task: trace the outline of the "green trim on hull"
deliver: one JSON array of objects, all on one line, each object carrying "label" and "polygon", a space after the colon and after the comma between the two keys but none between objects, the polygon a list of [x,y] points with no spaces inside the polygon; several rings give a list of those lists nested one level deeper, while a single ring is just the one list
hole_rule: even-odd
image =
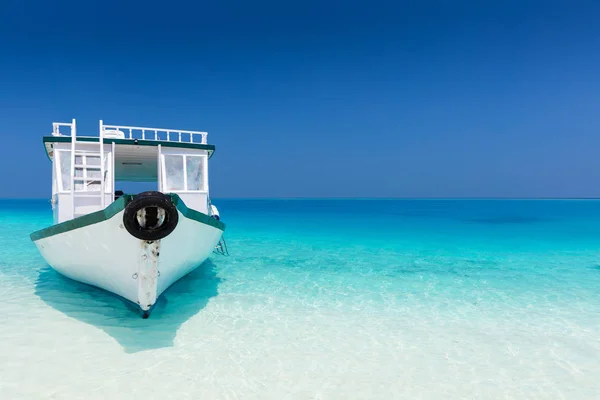
[{"label": "green trim on hull", "polygon": [[[155,146],[161,145],[162,147],[185,148],[190,149],[207,150],[210,158],[216,149],[214,145],[194,143],[179,142],[156,140],[130,139],[104,138],[104,143],[109,144],[114,142],[117,145]],[[71,143],[71,136],[43,136],[43,142],[45,146],[48,143]],[[99,137],[78,137],[76,142],[90,142],[95,143],[99,142]],[[48,157],[50,157],[47,150]]]},{"label": "green trim on hull", "polygon": [[104,209],[99,211],[88,214],[66,221],[62,222],[32,233],[30,235],[31,240],[34,241],[59,234],[76,229],[104,221],[109,219],[124,209],[126,205],[133,197],[129,195],[123,195]]},{"label": "green trim on hull", "polygon": [[[35,241],[77,229],[108,220],[126,208],[126,205],[135,197],[132,195],[123,195],[104,209],[99,211],[84,215],[37,231],[30,234],[31,241]],[[224,232],[226,226],[224,223],[201,212],[192,209],[186,206],[182,199],[176,194],[168,194],[178,210],[184,217],[216,228]]]}]

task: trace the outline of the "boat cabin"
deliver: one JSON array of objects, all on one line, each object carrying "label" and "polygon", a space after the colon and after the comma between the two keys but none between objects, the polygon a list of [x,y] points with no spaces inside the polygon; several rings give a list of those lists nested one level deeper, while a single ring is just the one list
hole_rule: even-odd
[{"label": "boat cabin", "polygon": [[181,130],[125,126],[105,125],[100,120],[98,136],[82,136],[77,134],[76,122],[73,118],[72,123],[53,123],[52,134],[43,138],[47,154],[52,163],[52,205],[55,223],[63,222],[83,215],[102,210],[124,193],[117,190],[119,182],[131,181],[136,182],[156,182],[156,190],[160,192],[178,194],[188,207],[209,215],[211,214],[208,180],[208,160],[213,154],[215,146],[207,144],[207,133]]}]

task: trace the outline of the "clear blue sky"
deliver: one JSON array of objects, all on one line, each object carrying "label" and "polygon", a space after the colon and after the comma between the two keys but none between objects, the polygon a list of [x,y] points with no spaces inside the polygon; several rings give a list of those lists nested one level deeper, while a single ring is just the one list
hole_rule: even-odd
[{"label": "clear blue sky", "polygon": [[212,197],[600,197],[600,3],[591,1],[470,1],[354,2],[305,0],[296,2],[127,2],[123,1],[17,2],[2,5],[0,12],[0,119],[4,146],[0,164],[3,174],[0,197],[51,197],[50,165],[43,151],[41,137],[51,132],[51,122],[78,119],[78,132],[96,131],[99,118],[110,124],[153,126],[209,131],[209,141],[218,147],[210,165]]}]

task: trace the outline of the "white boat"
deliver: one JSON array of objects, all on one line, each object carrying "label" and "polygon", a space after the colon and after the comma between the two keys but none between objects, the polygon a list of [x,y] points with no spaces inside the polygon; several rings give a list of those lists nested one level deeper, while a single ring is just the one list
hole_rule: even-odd
[{"label": "white boat", "polygon": [[[52,193],[53,225],[32,233],[31,238],[49,265],[68,278],[104,289],[138,305],[144,318],[148,317],[159,296],[173,283],[199,266],[215,251],[223,253],[225,249],[222,235],[225,228],[216,208],[210,201],[208,179],[208,161],[216,147],[207,143],[207,133],[183,130],[106,125],[100,120],[98,136],[79,136],[76,132],[76,120],[70,123],[53,123],[52,135],[43,137],[47,155],[52,162]],[[157,190],[131,195],[115,189],[120,181],[157,182]]]}]

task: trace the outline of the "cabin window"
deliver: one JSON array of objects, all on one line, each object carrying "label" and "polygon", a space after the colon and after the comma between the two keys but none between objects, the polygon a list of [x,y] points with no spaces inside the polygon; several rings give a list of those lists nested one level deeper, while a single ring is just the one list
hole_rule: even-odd
[{"label": "cabin window", "polygon": [[166,176],[166,185],[169,190],[185,190],[184,183],[184,169],[183,156],[177,155],[165,155],[164,160]]},{"label": "cabin window", "polygon": [[204,190],[204,157],[200,156],[189,156],[189,154],[186,158],[187,189],[187,190],[192,191],[197,191]]},{"label": "cabin window", "polygon": [[75,155],[75,191],[101,191],[101,164],[99,156],[90,154]]},{"label": "cabin window", "polygon": [[60,171],[61,185],[61,191],[70,191],[71,187],[71,181],[70,177],[71,171],[71,160],[69,151],[56,151],[56,155],[59,155],[58,159]]},{"label": "cabin window", "polygon": [[[101,191],[101,178],[100,157],[96,155],[75,155],[74,182],[75,191]],[[57,151],[60,174],[60,187],[61,191],[71,191],[71,152],[64,150],[62,151]]]},{"label": "cabin window", "polygon": [[205,191],[205,166],[206,156],[184,155],[163,155],[164,165],[164,185],[166,191]]},{"label": "cabin window", "polygon": [[85,159],[84,162],[86,166],[91,167],[97,167],[99,172],[101,163],[100,162],[100,157],[98,156],[91,155],[87,155],[82,157],[86,158]]}]

